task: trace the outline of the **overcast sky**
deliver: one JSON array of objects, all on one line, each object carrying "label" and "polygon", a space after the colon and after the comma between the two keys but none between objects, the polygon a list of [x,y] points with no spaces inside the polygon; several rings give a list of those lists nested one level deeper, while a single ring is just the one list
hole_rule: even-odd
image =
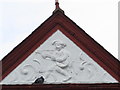
[{"label": "overcast sky", "polygon": [[[60,7],[64,10],[66,15],[71,19],[79,26],[83,29],[92,37],[106,49],[113,55],[117,58],[118,58],[118,1],[120,0],[59,0],[60,4]],[[16,46],[21,42],[42,23],[50,16],[51,16],[53,11],[55,8],[55,0],[1,0],[0,3],[0,60],[7,54]]]}]

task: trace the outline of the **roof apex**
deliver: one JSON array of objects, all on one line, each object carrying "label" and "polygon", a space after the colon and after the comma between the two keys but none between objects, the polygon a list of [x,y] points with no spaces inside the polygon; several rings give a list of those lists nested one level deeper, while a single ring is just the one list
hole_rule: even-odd
[{"label": "roof apex", "polygon": [[55,0],[55,5],[56,7],[54,11],[53,10],[53,14],[58,11],[62,12],[64,15],[64,11],[59,7],[59,3],[58,0]]}]

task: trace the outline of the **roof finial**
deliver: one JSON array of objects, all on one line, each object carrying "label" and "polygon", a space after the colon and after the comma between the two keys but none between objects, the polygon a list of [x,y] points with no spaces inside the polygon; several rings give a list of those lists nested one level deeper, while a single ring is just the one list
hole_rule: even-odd
[{"label": "roof finial", "polygon": [[55,3],[56,7],[54,11],[53,10],[53,14],[58,11],[62,12],[64,15],[64,11],[59,7],[59,3],[58,0],[55,0]]},{"label": "roof finial", "polygon": [[58,0],[55,0],[56,9],[58,9],[59,8],[59,4]]}]

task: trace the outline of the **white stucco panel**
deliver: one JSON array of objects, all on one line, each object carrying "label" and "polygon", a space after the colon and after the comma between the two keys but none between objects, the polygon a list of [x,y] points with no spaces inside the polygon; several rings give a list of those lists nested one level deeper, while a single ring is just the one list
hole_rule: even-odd
[{"label": "white stucco panel", "polygon": [[0,83],[5,84],[31,84],[38,78],[42,76],[45,78],[44,84],[55,83],[53,84],[68,83],[114,83],[118,82],[91,58],[83,51],[68,38],[60,31],[58,30],[50,37],[40,46],[14,70]]}]

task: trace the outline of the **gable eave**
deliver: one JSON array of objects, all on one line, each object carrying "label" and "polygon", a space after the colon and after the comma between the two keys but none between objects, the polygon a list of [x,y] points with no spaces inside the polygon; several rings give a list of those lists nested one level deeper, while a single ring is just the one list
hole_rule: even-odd
[{"label": "gable eave", "polygon": [[48,84],[34,85],[3,85],[2,88],[4,90],[8,90],[9,89],[14,90],[18,89],[25,90],[23,89],[28,90],[38,90],[39,89],[44,90],[48,90],[48,88],[53,90],[57,90],[55,89],[60,90],[80,90],[78,89],[82,90],[80,89],[85,90],[89,90],[87,89],[92,90],[97,90],[95,89],[100,90],[104,89],[109,90],[118,90],[120,88],[120,84],[115,83],[111,83],[107,84],[105,83],[101,83],[103,84]]}]

